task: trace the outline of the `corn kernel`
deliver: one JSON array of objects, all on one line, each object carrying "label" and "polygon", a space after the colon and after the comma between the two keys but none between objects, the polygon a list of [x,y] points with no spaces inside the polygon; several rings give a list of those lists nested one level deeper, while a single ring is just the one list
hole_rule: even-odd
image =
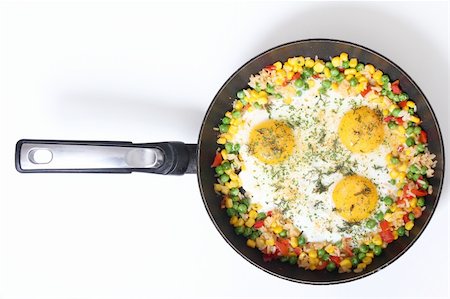
[{"label": "corn kernel", "polygon": [[367,84],[368,81],[366,77],[364,76],[360,76],[358,79],[359,82],[366,82]]},{"label": "corn kernel", "polygon": [[398,168],[398,170],[404,172],[406,171],[408,166],[407,163],[402,163]]},{"label": "corn kernel", "polygon": [[370,251],[366,253],[366,257],[374,258],[374,254],[373,251]]},{"label": "corn kernel", "polygon": [[374,236],[372,240],[374,244],[379,246],[382,245],[383,242],[381,236],[378,234],[374,235]]},{"label": "corn kernel", "polygon": [[222,145],[226,143],[226,139],[222,137],[220,137],[219,139],[218,137],[217,143]]},{"label": "corn kernel", "polygon": [[291,80],[294,74],[294,72],[293,71],[289,71],[287,74],[287,79],[290,80]]},{"label": "corn kernel", "polygon": [[256,219],[258,213],[254,210],[251,210],[249,213],[249,218]]},{"label": "corn kernel", "polygon": [[383,112],[383,116],[386,116],[390,113],[389,112],[387,109],[383,109],[382,114]]},{"label": "corn kernel", "polygon": [[398,232],[397,231],[393,231],[392,233],[395,241],[396,240],[398,239]]},{"label": "corn kernel", "polygon": [[365,67],[365,69],[368,73],[373,74],[375,73],[375,69],[373,65],[369,64],[368,63]]},{"label": "corn kernel", "polygon": [[337,57],[333,57],[331,61],[333,66],[335,67],[339,67],[341,65],[341,61],[340,57],[339,57],[335,56]]},{"label": "corn kernel", "polygon": [[348,81],[350,81],[354,76],[351,74],[347,74],[349,75],[346,75],[345,79]]},{"label": "corn kernel", "polygon": [[343,268],[351,268],[352,264],[350,260],[351,259],[346,258],[342,260],[339,265]]},{"label": "corn kernel", "polygon": [[323,71],[324,74],[326,78],[330,78],[331,76],[331,72],[329,68],[327,67],[325,67]]},{"label": "corn kernel", "polygon": [[[320,260],[316,257],[310,257],[310,261],[309,259],[310,265],[314,266],[318,265],[319,261]],[[315,270],[315,267],[314,268]]]},{"label": "corn kernel", "polygon": [[414,102],[412,101],[407,101],[406,106],[410,108],[413,108],[413,110],[416,106]]},{"label": "corn kernel", "polygon": [[397,131],[401,134],[405,134],[406,132],[405,128],[404,127],[399,125],[397,128]]},{"label": "corn kernel", "polygon": [[412,221],[408,221],[405,225],[405,229],[407,230],[411,230],[413,228],[414,224],[414,222]]},{"label": "corn kernel", "polygon": [[233,202],[231,198],[229,197],[228,196],[225,200],[225,207],[228,208],[232,208],[233,206]]},{"label": "corn kernel", "polygon": [[290,105],[292,102],[292,98],[291,97],[287,97],[283,99],[283,102],[288,105]]},{"label": "corn kernel", "polygon": [[393,111],[395,109],[399,107],[395,104],[391,104],[389,107],[389,111]]},{"label": "corn kernel", "polygon": [[390,176],[392,179],[396,179],[398,176],[398,172],[395,170],[391,170],[390,175]]},{"label": "corn kernel", "polygon": [[282,227],[278,225],[279,226],[277,226],[273,229],[274,233],[278,234],[284,229]]},{"label": "corn kernel", "polygon": [[339,83],[333,82],[332,84],[332,88],[333,90],[337,90],[339,85],[337,84]]},{"label": "corn kernel", "polygon": [[393,203],[389,208],[391,212],[395,212],[397,210],[397,206],[396,203]]},{"label": "corn kernel", "polygon": [[348,75],[350,74],[355,75],[356,73],[356,69],[352,68],[348,68],[350,69],[345,69],[344,71],[344,75]]},{"label": "corn kernel", "polygon": [[417,206],[417,199],[418,198],[414,197],[410,200],[410,205],[413,209],[414,208]]},{"label": "corn kernel", "polygon": [[266,241],[266,245],[269,246],[273,246],[275,244],[273,239],[269,239],[267,240]]},{"label": "corn kernel", "polygon": [[256,244],[256,242],[254,240],[250,239],[248,239],[247,242],[247,246],[252,247],[250,248],[255,248]]},{"label": "corn kernel", "polygon": [[305,60],[303,56],[299,56],[301,57],[298,57],[298,62],[299,66],[303,66],[305,64]]},{"label": "corn kernel", "polygon": [[256,245],[259,249],[263,249],[265,246],[266,245],[264,239],[260,237],[259,236],[256,240]]},{"label": "corn kernel", "polygon": [[236,134],[238,130],[237,126],[233,125],[230,125],[229,129],[228,130],[229,133],[232,134]]},{"label": "corn kernel", "polygon": [[351,68],[355,68],[357,66],[358,62],[356,58],[352,58],[351,60],[350,58],[349,65]]},{"label": "corn kernel", "polygon": [[229,192],[229,188],[226,186],[222,186],[221,191],[222,194],[227,195]]},{"label": "corn kernel", "polygon": [[406,178],[406,173],[404,171],[400,171],[402,172],[399,172],[398,178],[401,182],[402,181]]},{"label": "corn kernel", "polygon": [[228,182],[224,185],[227,185],[225,186],[231,189],[232,188],[238,188],[239,186],[239,184],[237,180],[233,180],[233,181]]},{"label": "corn kernel", "polygon": [[373,78],[378,81],[379,80],[380,80],[383,74],[384,73],[380,70],[378,70],[373,74]]},{"label": "corn kernel", "polygon": [[315,63],[314,60],[310,59],[312,58],[307,58],[305,61],[305,66],[309,68],[312,68],[313,67]]},{"label": "corn kernel", "polygon": [[216,192],[220,192],[222,189],[222,185],[220,184],[216,184],[218,183],[214,184],[214,189]]},{"label": "corn kernel", "polygon": [[255,219],[253,218],[248,218],[246,222],[245,223],[246,226],[248,227],[252,227],[255,223]]},{"label": "corn kernel", "polygon": [[313,249],[314,250],[309,251],[308,254],[310,258],[317,258],[317,251]]},{"label": "corn kernel", "polygon": [[343,51],[340,55],[340,60],[343,61],[347,61],[348,59],[348,54],[344,52]]},{"label": "corn kernel", "polygon": [[366,87],[367,83],[365,82],[360,82],[357,87],[357,88],[360,92],[366,89]]},{"label": "corn kernel", "polygon": [[235,225],[235,227],[244,225],[244,219],[240,218],[237,219],[239,220],[235,223],[234,227]]},{"label": "corn kernel", "polygon": [[334,246],[330,244],[325,247],[325,251],[330,254],[333,254],[335,251],[335,246]]},{"label": "corn kernel", "polygon": [[275,66],[276,70],[281,70],[282,68],[282,63],[279,61],[275,62],[273,65]]},{"label": "corn kernel", "polygon": [[415,122],[413,123],[419,124],[420,122],[420,118],[419,118],[415,116],[410,116],[410,121]]},{"label": "corn kernel", "polygon": [[405,153],[408,157],[411,153],[411,150],[410,149],[406,149],[405,152]]},{"label": "corn kernel", "polygon": [[294,248],[298,247],[298,238],[296,237],[291,237],[290,240],[290,245]]},{"label": "corn kernel", "polygon": [[319,62],[318,62],[314,65],[313,70],[317,73],[321,73],[324,69],[325,68],[324,64],[323,64]]},{"label": "corn kernel", "polygon": [[310,88],[314,87],[315,83],[316,82],[312,79],[309,79],[307,82],[307,83],[309,87]]},{"label": "corn kernel", "polygon": [[224,149],[222,149],[221,152],[222,158],[225,160],[227,160],[228,156],[227,151]]},{"label": "corn kernel", "polygon": [[372,263],[372,258],[367,256],[363,258],[362,262],[367,265]]},{"label": "corn kernel", "polygon": [[283,69],[287,72],[292,72],[293,68],[292,66],[287,63],[286,62],[283,66]]},{"label": "corn kernel", "polygon": [[237,223],[238,219],[238,217],[236,216],[232,216],[230,219],[230,224],[233,225],[236,223]]}]

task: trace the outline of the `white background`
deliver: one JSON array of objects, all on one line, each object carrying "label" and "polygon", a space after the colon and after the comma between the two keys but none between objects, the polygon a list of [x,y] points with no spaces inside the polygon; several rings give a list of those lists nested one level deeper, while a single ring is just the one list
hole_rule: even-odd
[{"label": "white background", "polygon": [[448,108],[448,4],[427,2],[398,3],[382,2],[347,3],[337,2],[262,2],[218,4],[200,3],[87,2],[4,2],[0,7],[0,170],[0,298],[56,298],[251,297],[255,298],[294,297],[445,297],[449,296],[449,190],[447,185],[432,221],[415,245],[395,263],[378,273],[358,281],[334,286],[308,286],[281,280],[255,268],[232,250],[217,232],[207,215],[200,196],[195,176],[171,177],[143,174],[114,175],[44,174],[18,174],[14,168],[14,145],[21,138],[116,140],[143,142],[175,140],[195,143],[203,115],[216,92],[230,75],[250,58],[269,48],[288,41],[314,37],[335,38],[356,42],[380,52],[400,65],[421,87],[434,108],[447,142],[449,137]]}]

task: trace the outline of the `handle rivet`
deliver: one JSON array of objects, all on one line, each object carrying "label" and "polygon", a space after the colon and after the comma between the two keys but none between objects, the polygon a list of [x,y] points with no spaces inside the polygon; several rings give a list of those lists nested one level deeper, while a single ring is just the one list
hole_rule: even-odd
[{"label": "handle rivet", "polygon": [[33,149],[29,151],[28,156],[29,160],[33,163],[36,164],[47,164],[51,162],[53,158],[53,156],[52,152],[48,149]]}]

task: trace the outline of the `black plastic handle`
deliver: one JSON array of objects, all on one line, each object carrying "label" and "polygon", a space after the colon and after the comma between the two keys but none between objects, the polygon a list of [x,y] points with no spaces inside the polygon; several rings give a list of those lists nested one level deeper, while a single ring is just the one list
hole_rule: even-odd
[{"label": "black plastic handle", "polygon": [[80,141],[58,140],[44,140],[22,139],[16,143],[15,164],[17,171],[24,173],[120,173],[143,172],[168,175],[166,174],[178,175],[197,172],[197,145],[178,142],[147,143],[135,144],[128,142],[104,141]]}]

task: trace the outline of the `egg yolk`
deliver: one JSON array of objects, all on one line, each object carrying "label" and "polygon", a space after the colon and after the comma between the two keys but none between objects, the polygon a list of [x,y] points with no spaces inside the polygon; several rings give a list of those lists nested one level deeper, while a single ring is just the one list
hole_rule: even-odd
[{"label": "egg yolk", "polygon": [[339,125],[338,132],[341,141],[348,150],[357,153],[367,153],[372,151],[378,147],[382,142],[384,138],[384,129],[381,116],[371,109],[364,106],[353,110],[351,110],[343,116]]},{"label": "egg yolk", "polygon": [[376,207],[378,196],[376,186],[368,179],[364,177],[355,175],[345,177],[339,182],[337,184],[333,191],[332,196],[336,210],[342,218],[349,222],[357,222],[367,218]]},{"label": "egg yolk", "polygon": [[258,124],[251,130],[249,140],[249,151],[260,161],[267,164],[276,164],[283,161],[292,154],[294,148],[295,142],[293,130],[283,121],[269,119]]}]

